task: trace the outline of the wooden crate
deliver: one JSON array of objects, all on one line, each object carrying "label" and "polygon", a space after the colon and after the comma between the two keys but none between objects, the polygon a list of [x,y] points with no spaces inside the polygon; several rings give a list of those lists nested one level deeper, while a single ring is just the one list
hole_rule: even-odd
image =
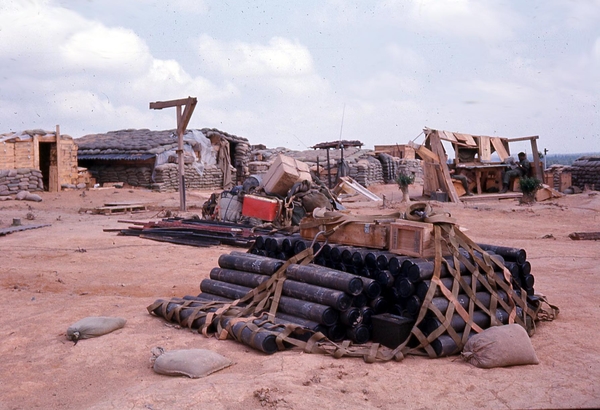
[{"label": "wooden crate", "polygon": [[276,194],[281,196],[285,196],[290,188],[297,182],[304,180],[312,181],[310,173],[310,169],[306,163],[298,161],[293,158],[279,154],[267,172],[262,178],[262,185],[267,193]]},{"label": "wooden crate", "polygon": [[[406,220],[398,220],[390,224],[389,243],[389,252],[401,255],[424,258],[433,258],[435,255],[433,224]],[[449,251],[445,245],[442,245],[442,255],[448,255]]]},{"label": "wooden crate", "polygon": [[[329,243],[351,246],[365,247],[377,249],[387,249],[389,242],[389,223],[375,223],[353,222],[341,227],[328,237]],[[307,240],[313,240],[316,235],[319,231],[319,227],[307,228],[302,228],[302,222],[300,231],[301,237]],[[325,238],[321,236],[317,239],[321,241]],[[302,221],[312,220],[312,218],[307,218]],[[327,230],[333,227],[328,225]]]}]

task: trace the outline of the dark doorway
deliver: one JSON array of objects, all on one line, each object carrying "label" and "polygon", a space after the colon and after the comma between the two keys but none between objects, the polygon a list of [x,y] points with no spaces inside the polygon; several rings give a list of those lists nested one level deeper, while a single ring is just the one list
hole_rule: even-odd
[{"label": "dark doorway", "polygon": [[40,170],[42,174],[43,179],[44,191],[49,191],[50,173],[50,167],[52,164],[52,152],[54,146],[54,152],[56,151],[55,148],[56,144],[48,142],[39,142],[39,164]]}]

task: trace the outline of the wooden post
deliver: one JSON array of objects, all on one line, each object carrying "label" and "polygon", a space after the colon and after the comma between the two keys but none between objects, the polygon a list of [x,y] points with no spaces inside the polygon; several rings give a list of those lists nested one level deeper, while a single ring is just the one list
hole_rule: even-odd
[{"label": "wooden post", "polygon": [[540,166],[540,161],[538,149],[537,144],[537,136],[531,138],[531,144],[534,163],[534,175],[538,180],[543,181],[543,177],[541,173]]},{"label": "wooden post", "polygon": [[[186,211],[185,196],[184,156],[183,153],[183,136],[195,107],[197,103],[197,98],[193,97],[189,97],[184,99],[165,101],[151,102],[149,105],[150,109],[161,109],[171,107],[176,107],[177,123],[178,147],[177,153],[178,155],[178,174],[180,198],[180,211]],[[185,107],[182,113],[182,106],[186,106]]]},{"label": "wooden post", "polygon": [[60,127],[57,123],[56,128],[56,153],[57,151],[56,157],[57,165],[56,192],[60,192],[61,190],[61,168],[62,156],[60,142],[61,138],[60,133]]},{"label": "wooden post", "polygon": [[330,157],[329,148],[326,148],[327,159],[328,175],[328,188],[332,189],[331,176],[331,168]]}]

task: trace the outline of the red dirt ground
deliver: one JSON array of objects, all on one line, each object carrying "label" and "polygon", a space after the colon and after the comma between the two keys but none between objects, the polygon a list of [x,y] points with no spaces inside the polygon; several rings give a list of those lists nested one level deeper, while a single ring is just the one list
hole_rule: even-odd
[{"label": "red dirt ground", "polygon": [[[366,364],[360,359],[338,359],[291,350],[267,356],[232,341],[220,341],[178,328],[148,314],[145,308],[157,298],[199,293],[199,284],[229,247],[197,248],[117,235],[102,229],[128,227],[117,220],[147,220],[160,218],[167,209],[178,212],[178,193],[162,194],[139,189],[112,189],[43,193],[43,202],[0,201],[0,229],[9,226],[15,217],[27,224],[52,224],[48,227],[0,236],[0,296],[4,312],[0,317],[0,409],[64,408],[69,409],[253,409],[263,407],[285,409],[378,409],[401,408],[446,409],[485,408],[567,408],[600,407],[600,326],[600,246],[594,241],[572,241],[567,235],[573,231],[600,231],[600,196],[595,192],[573,195],[524,207],[512,200],[435,205],[450,211],[474,241],[525,248],[536,280],[535,289],[562,309],[557,321],[540,323],[532,340],[540,365],[485,370],[474,367],[454,357],[438,359],[410,356],[401,362]],[[150,350],[157,345],[168,349],[209,348],[235,361],[234,365],[200,380],[156,375],[150,366]],[[127,319],[126,327],[107,335],[74,344],[65,339],[66,327],[85,316],[121,316]],[[135,214],[103,216],[77,212],[82,208],[94,208],[108,202],[142,202],[148,204],[150,211]],[[188,216],[201,213],[199,208],[209,192],[188,192]],[[399,201],[401,193],[392,186],[373,187],[374,191]],[[350,207],[366,212],[383,212],[372,205],[354,204]]]}]

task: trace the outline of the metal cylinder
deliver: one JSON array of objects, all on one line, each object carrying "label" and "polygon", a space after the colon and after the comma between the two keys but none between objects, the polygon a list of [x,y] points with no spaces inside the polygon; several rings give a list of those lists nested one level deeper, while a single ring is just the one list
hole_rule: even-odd
[{"label": "metal cylinder", "polygon": [[254,288],[269,280],[270,276],[259,274],[215,267],[210,271],[209,278],[217,281],[226,282],[252,288]]},{"label": "metal cylinder", "polygon": [[363,344],[369,341],[371,336],[371,333],[368,327],[360,323],[359,325],[352,327],[347,328],[346,337],[356,344]]},{"label": "metal cylinder", "polygon": [[283,264],[283,262],[276,259],[263,257],[259,258],[255,255],[251,255],[247,254],[243,255],[237,254],[222,254],[218,260],[218,265],[222,268],[261,274],[267,275],[271,275],[277,271]]},{"label": "metal cylinder", "polygon": [[[448,335],[444,334],[439,337],[430,343],[435,352],[438,357],[443,357],[452,355],[456,354],[460,352],[463,347],[459,348],[454,340]],[[459,333],[458,335],[461,340],[463,335]],[[471,334],[475,334],[474,332]]]},{"label": "metal cylinder", "polygon": [[407,298],[415,294],[416,288],[412,281],[407,278],[403,277],[398,277],[395,282],[395,286],[398,291],[399,296],[403,298]]},{"label": "metal cylinder", "polygon": [[360,313],[362,318],[362,323],[367,326],[370,326],[372,322],[372,317],[374,313],[372,308],[368,306],[366,306],[360,309]]},{"label": "metal cylinder", "polygon": [[364,292],[360,294],[353,297],[352,306],[354,307],[361,308],[367,305],[369,299],[365,294]]},{"label": "metal cylinder", "polygon": [[384,288],[389,288],[394,286],[394,281],[395,281],[394,277],[389,270],[378,270],[373,273],[373,278]]},{"label": "metal cylinder", "polygon": [[370,299],[374,299],[380,296],[382,289],[380,284],[376,280],[369,278],[361,277],[363,284],[363,293]]},{"label": "metal cylinder", "polygon": [[339,317],[339,321],[343,324],[349,326],[353,326],[357,324],[358,323],[361,316],[360,313],[360,309],[356,307],[352,307],[340,313]]},{"label": "metal cylinder", "polygon": [[[425,297],[431,285],[431,280],[424,280],[417,285],[416,292],[417,296],[423,300]],[[451,290],[454,283],[454,278],[450,277],[440,278],[440,280],[446,288]],[[471,286],[472,280],[472,276],[466,275],[461,277],[468,286]],[[443,294],[439,286],[437,286],[433,297],[438,297],[443,295]],[[484,288],[481,282],[477,280],[476,287],[476,291],[484,290]],[[460,286],[459,293],[464,293],[464,290]]]},{"label": "metal cylinder", "polygon": [[351,295],[357,295],[361,293],[363,289],[363,282],[359,276],[353,275],[345,272],[334,270],[319,266],[313,265],[301,265],[293,264],[287,267],[286,272],[287,277],[296,281],[302,282],[338,290],[345,292]]},{"label": "metal cylinder", "polygon": [[330,340],[334,342],[339,342],[343,341],[346,337],[346,326],[345,326],[341,324],[337,323],[328,327],[327,335]]},{"label": "metal cylinder", "polygon": [[330,306],[341,311],[348,309],[352,303],[352,297],[345,292],[309,284],[288,280],[283,283],[283,295],[298,299]]},{"label": "metal cylinder", "polygon": [[488,244],[482,244],[478,243],[477,245],[485,251],[492,252],[499,255],[503,257],[508,261],[513,261],[519,264],[525,263],[527,257],[525,249],[516,248],[492,245]]},{"label": "metal cylinder", "polygon": [[369,302],[369,305],[373,310],[375,314],[385,313],[389,307],[389,303],[384,296],[379,296]]},{"label": "metal cylinder", "polygon": [[282,296],[279,305],[279,309],[284,313],[310,320],[323,324],[327,326],[331,326],[336,323],[339,317],[339,312],[328,306],[292,298],[286,296]]}]

